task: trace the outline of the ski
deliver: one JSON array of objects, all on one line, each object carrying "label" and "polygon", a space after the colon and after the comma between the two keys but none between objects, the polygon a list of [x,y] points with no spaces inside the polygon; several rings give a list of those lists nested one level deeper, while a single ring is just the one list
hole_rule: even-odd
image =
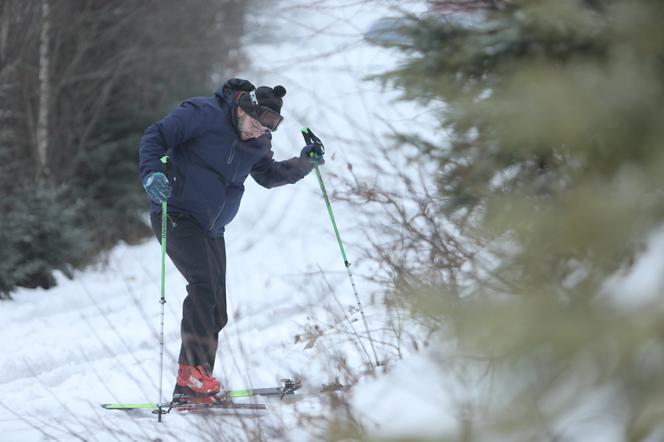
[{"label": "ski", "polygon": [[180,412],[185,412],[202,411],[218,409],[231,410],[266,410],[266,404],[254,403],[240,403],[236,402],[220,400],[211,404],[198,404],[194,403],[174,404],[166,408],[162,407],[152,411],[153,414],[168,414],[172,409]]},{"label": "ski", "polygon": [[[121,410],[125,411],[136,410],[151,410],[156,414],[166,414],[172,409],[179,411],[189,411],[219,408],[228,409],[245,409],[262,410],[266,408],[265,404],[234,402],[234,399],[257,397],[276,397],[283,399],[302,395],[296,393],[302,388],[302,381],[298,380],[282,379],[280,387],[275,387],[248,389],[240,389],[224,391],[215,396],[216,402],[209,404],[183,403],[176,403],[170,402],[159,404],[153,402],[149,403],[111,403],[101,404],[101,407],[108,410]],[[305,395],[338,391],[345,388],[337,382],[328,385],[324,385],[319,389],[312,391],[304,392]]]},{"label": "ski", "polygon": [[295,394],[295,391],[301,388],[302,384],[301,380],[294,381],[289,379],[282,379],[280,387],[262,388],[238,390],[223,391],[218,397],[228,400],[236,398],[262,396],[278,396],[282,398],[287,395],[291,395]]},{"label": "ski", "polygon": [[255,403],[247,403],[219,400],[213,403],[162,403],[161,405],[154,403],[138,403],[116,404],[101,404],[102,408],[109,410],[134,411],[143,410],[148,410],[155,414],[167,414],[172,410],[183,412],[188,411],[198,411],[218,409],[235,410],[266,410],[265,404]]},{"label": "ski", "polygon": [[274,387],[250,389],[241,389],[224,391],[215,397],[216,402],[211,404],[181,403],[162,403],[161,406],[155,402],[147,403],[112,403],[100,404],[102,408],[109,410],[121,410],[125,411],[134,410],[153,410],[153,413],[158,414],[160,409],[162,414],[167,413],[171,408],[180,411],[185,411],[214,408],[235,409],[266,409],[264,404],[243,403],[233,402],[233,399],[255,397],[261,397],[278,396],[282,398],[287,395],[293,395],[302,385],[302,380],[293,381],[289,379],[282,379],[280,387]]},{"label": "ski", "polygon": [[344,390],[346,388],[336,380],[329,384],[323,384],[318,388],[302,390],[303,380],[298,380],[294,381],[289,379],[282,379],[280,387],[266,388],[261,388],[242,390],[233,390],[221,393],[218,397],[227,400],[231,400],[235,398],[250,397],[277,397],[284,399],[324,393],[330,393]]}]

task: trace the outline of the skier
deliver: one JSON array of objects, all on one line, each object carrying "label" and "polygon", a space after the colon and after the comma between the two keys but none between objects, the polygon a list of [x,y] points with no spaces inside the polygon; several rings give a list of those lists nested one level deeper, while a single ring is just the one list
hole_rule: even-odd
[{"label": "skier", "polygon": [[[218,380],[212,376],[218,343],[218,335],[227,323],[225,274],[226,264],[224,229],[232,220],[238,211],[244,188],[243,184],[249,174],[259,185],[269,188],[297,182],[314,168],[313,158],[320,164],[324,163],[322,148],[315,144],[304,146],[299,156],[283,161],[274,161],[270,131],[276,131],[283,119],[280,113],[286,89],[282,86],[256,88],[249,81],[235,78],[228,81],[211,96],[190,98],[169,114],[146,129],[140,145],[140,172],[145,190],[151,199],[151,224],[157,239],[161,241],[161,203],[168,202],[167,254],[188,283],[181,324],[181,347],[178,359],[178,372],[173,397],[174,402],[185,402],[194,397],[215,396],[222,388]],[[168,158],[164,164],[161,160],[166,154]]]}]

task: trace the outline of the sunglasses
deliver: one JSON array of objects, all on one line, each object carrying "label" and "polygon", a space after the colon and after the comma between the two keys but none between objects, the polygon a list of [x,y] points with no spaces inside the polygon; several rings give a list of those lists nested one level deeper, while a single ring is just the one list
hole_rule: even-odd
[{"label": "sunglasses", "polygon": [[256,120],[262,125],[271,131],[276,131],[283,120],[283,118],[280,114],[268,107],[259,105],[254,91],[249,92],[241,95],[238,101],[238,105],[250,116]]}]

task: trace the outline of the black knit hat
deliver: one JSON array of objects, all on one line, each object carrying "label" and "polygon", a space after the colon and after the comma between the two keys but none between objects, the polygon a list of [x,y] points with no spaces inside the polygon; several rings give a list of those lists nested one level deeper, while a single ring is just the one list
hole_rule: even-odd
[{"label": "black knit hat", "polygon": [[279,114],[283,103],[282,97],[286,95],[286,90],[283,86],[279,85],[272,88],[265,86],[258,87],[255,91],[256,97],[260,106],[266,106]]},{"label": "black knit hat", "polygon": [[253,118],[257,120],[264,126],[274,132],[283,120],[280,111],[283,103],[282,98],[286,93],[286,89],[282,86],[276,86],[272,88],[266,86],[262,86],[254,90],[249,90],[241,93],[237,99],[238,106]]}]

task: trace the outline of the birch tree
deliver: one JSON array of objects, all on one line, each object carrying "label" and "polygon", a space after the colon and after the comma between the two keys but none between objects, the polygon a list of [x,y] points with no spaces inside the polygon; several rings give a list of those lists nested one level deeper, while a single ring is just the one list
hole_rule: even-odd
[{"label": "birch tree", "polygon": [[37,140],[37,156],[38,160],[37,175],[49,176],[48,156],[49,132],[49,115],[50,95],[51,93],[49,71],[50,47],[50,0],[41,0],[41,28],[39,46],[39,94],[38,117],[36,140]]},{"label": "birch tree", "polygon": [[0,270],[0,292],[11,290],[15,285],[47,287],[54,283],[50,270],[57,268],[67,272],[69,267],[93,262],[98,253],[112,246],[120,239],[131,242],[139,240],[150,232],[143,220],[145,199],[136,171],[136,152],[139,140],[145,127],[187,97],[211,93],[219,85],[211,84],[212,73],[224,78],[239,70],[244,59],[240,47],[244,18],[253,1],[221,0],[80,0],[0,0],[0,159],[0,230],[4,234]]}]

